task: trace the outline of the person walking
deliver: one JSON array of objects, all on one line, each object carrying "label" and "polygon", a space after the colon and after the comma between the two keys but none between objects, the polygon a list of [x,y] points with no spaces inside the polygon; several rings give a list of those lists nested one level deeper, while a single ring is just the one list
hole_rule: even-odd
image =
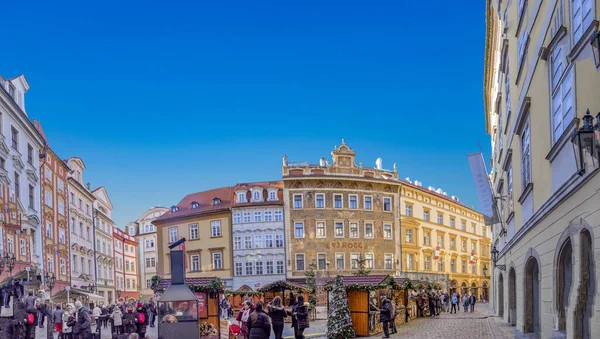
[{"label": "person walking", "polygon": [[76,321],[75,325],[74,330],[75,339],[86,339],[92,335],[91,326],[91,317],[88,308],[82,305],[81,301],[75,301],[76,317]]},{"label": "person walking", "polygon": [[308,305],[305,304],[303,295],[298,295],[296,298],[296,302],[292,308],[292,326],[294,330],[295,339],[304,339],[304,329],[309,328],[308,309]]},{"label": "person walking", "polygon": [[154,325],[154,321],[156,317],[155,310],[156,312],[156,308],[152,300],[149,300],[147,304],[148,315],[149,317],[148,322],[150,327],[155,327]]},{"label": "person walking", "polygon": [[249,339],[269,339],[271,331],[271,324],[269,316],[263,310],[264,306],[263,301],[258,301],[255,307],[255,311],[251,313],[250,318],[248,323],[249,333]]},{"label": "person walking", "polygon": [[397,309],[395,301],[392,298],[391,301],[391,315],[390,328],[390,332],[393,334],[397,333],[396,325],[395,323],[395,319],[397,315]]},{"label": "person walking", "polygon": [[463,297],[462,302],[463,304],[464,312],[468,312],[469,298],[469,297],[466,293]]},{"label": "person walking", "polygon": [[451,304],[452,304],[450,312],[451,314],[454,310],[455,315],[456,314],[458,306],[459,300],[458,295],[455,293],[453,293],[451,300]]},{"label": "person walking", "polygon": [[285,309],[281,304],[281,297],[277,295],[267,307],[269,317],[271,318],[272,328],[276,339],[282,339],[282,335],[284,327],[284,318],[287,318],[288,313]]},{"label": "person walking", "polygon": [[236,319],[240,324],[240,331],[244,339],[248,339],[249,337],[248,323],[249,317],[252,311],[252,305],[249,301],[245,301],[243,307],[238,314],[238,315]]},{"label": "person walking", "polygon": [[470,299],[469,297],[470,308],[470,312],[473,313],[474,311],[475,304],[476,302],[476,298],[475,294],[471,294]]},{"label": "person walking", "polygon": [[110,319],[112,320],[114,328],[113,333],[114,334],[122,334],[123,332],[123,314],[121,311],[119,307],[114,307],[112,314],[110,314]]},{"label": "person walking", "polygon": [[391,320],[391,303],[387,297],[383,296],[381,302],[382,304],[380,308],[380,322],[381,322],[383,326],[384,334],[383,338],[389,338],[389,323]]},{"label": "person walking", "polygon": [[444,312],[448,313],[449,311],[450,313],[450,298],[448,292],[444,292],[443,296],[444,308]]},{"label": "person walking", "polygon": [[101,321],[100,317],[102,313],[100,307],[97,305],[96,304],[92,311],[93,318],[97,326],[101,326]]},{"label": "person walking", "polygon": [[56,332],[58,333],[58,337],[60,338],[62,337],[63,325],[63,320],[62,318],[63,312],[60,304],[58,304],[54,312],[52,317],[53,319],[53,323],[55,327]]},{"label": "person walking", "polygon": [[126,309],[126,313],[123,316],[123,332],[128,334],[135,333],[136,333],[137,328],[136,327],[137,318],[137,314],[135,313],[132,305],[128,305]]},{"label": "person walking", "polygon": [[70,304],[65,304],[63,313],[62,314],[62,331],[63,335],[62,338],[65,339],[70,339],[74,338],[72,333],[73,329],[71,325],[69,323],[69,318],[74,319],[72,316],[73,315],[72,311],[74,307]]},{"label": "person walking", "polygon": [[434,317],[436,315],[435,306],[436,308],[435,301],[433,294],[430,293],[428,296],[428,302],[430,317]]},{"label": "person walking", "polygon": [[140,337],[141,338],[145,338],[145,336],[147,329],[148,314],[146,309],[140,301],[139,303],[138,301],[136,310],[137,314],[137,329],[136,334],[137,332]]}]

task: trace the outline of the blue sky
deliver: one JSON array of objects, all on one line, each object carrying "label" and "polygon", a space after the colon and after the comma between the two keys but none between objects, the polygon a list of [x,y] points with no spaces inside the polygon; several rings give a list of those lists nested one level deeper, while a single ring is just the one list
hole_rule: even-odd
[{"label": "blue sky", "polygon": [[115,207],[113,217],[119,228],[138,217],[147,209],[156,205],[170,206],[178,202],[185,194],[240,182],[281,179],[281,157],[286,153],[290,160],[317,162],[320,157],[330,158],[330,152],[343,138],[357,153],[357,160],[370,167],[379,156],[387,169],[396,161],[401,178],[411,177],[456,195],[469,206],[480,207],[465,154],[478,151],[478,140],[489,157],[489,138],[485,132],[482,85],[485,26],[485,2],[449,1],[178,1],[149,3],[145,1],[103,1],[96,4],[60,1],[56,3],[36,0],[3,3],[3,50],[0,54],[0,74],[8,78],[24,73],[32,87],[25,97],[28,115],[41,121],[53,149],[62,157],[80,156],[87,165],[86,181],[106,187]]}]

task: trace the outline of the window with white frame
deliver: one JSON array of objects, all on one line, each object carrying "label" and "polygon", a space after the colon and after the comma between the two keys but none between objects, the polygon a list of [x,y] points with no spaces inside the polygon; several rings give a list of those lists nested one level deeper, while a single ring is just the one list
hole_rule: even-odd
[{"label": "window with white frame", "polygon": [[200,271],[200,255],[196,254],[193,254],[191,257],[190,261],[192,262],[192,271]]},{"label": "window with white frame", "polygon": [[407,269],[409,270],[413,270],[414,268],[414,254],[407,254]]},{"label": "window with white frame", "polygon": [[234,236],[234,250],[241,250],[242,248],[242,238],[240,236],[236,236],[235,238]]},{"label": "window with white frame", "polygon": [[523,63],[526,55],[527,53],[527,45],[528,39],[527,30],[527,26],[526,22],[524,22],[518,36],[517,55],[517,65],[519,69]]},{"label": "window with white frame", "polygon": [[64,191],[64,184],[63,180],[59,178],[57,182],[57,184],[59,191]]},{"label": "window with white frame", "polygon": [[455,218],[451,217],[453,218],[450,218],[450,226],[451,228],[455,228]]},{"label": "window with white frame", "polygon": [[248,260],[245,264],[245,274],[248,275],[253,275],[253,262],[249,261]]},{"label": "window with white frame", "polygon": [[374,267],[374,254],[372,253],[366,253],[365,256],[365,268],[369,269],[373,269]]},{"label": "window with white frame", "polygon": [[65,259],[61,258],[60,259],[60,274],[62,275],[66,275],[66,263]]},{"label": "window with white frame", "polygon": [[213,270],[218,270],[223,269],[223,260],[222,256],[223,256],[222,252],[214,252],[216,253],[212,253],[213,265]]},{"label": "window with white frame", "polygon": [[53,204],[52,193],[48,191],[46,191],[45,194],[45,203],[48,207],[52,208]]},{"label": "window with white frame", "polygon": [[552,139],[553,143],[557,142],[573,118],[574,112],[574,67],[571,65],[567,65],[566,55],[567,51],[567,46],[563,45],[557,45],[550,54],[550,61],[549,65],[550,69],[550,84],[552,92],[551,106],[552,118],[551,122],[552,126]]},{"label": "window with white frame", "polygon": [[336,269],[339,270],[344,270],[345,268],[345,254],[343,253],[336,253],[335,256]]},{"label": "window with white frame", "polygon": [[425,221],[429,221],[430,219],[430,214],[429,210],[424,210],[423,213],[423,218]]},{"label": "window with white frame", "polygon": [[245,223],[249,223],[251,220],[251,213],[249,211],[245,211],[244,213],[243,211],[243,222]]},{"label": "window with white frame", "polygon": [[424,269],[427,271],[431,270],[431,256],[427,255],[424,259]]},{"label": "window with white frame", "polygon": [[423,235],[424,237],[424,242],[423,240],[424,245],[429,246],[431,245],[431,232],[427,231],[425,231]]},{"label": "window with white frame", "polygon": [[65,215],[64,202],[62,200],[58,200],[58,204],[57,202],[58,208],[58,213],[61,215]]},{"label": "window with white frame", "polygon": [[461,272],[463,273],[467,273],[467,264],[466,260],[461,260]]},{"label": "window with white frame", "polygon": [[334,196],[334,207],[335,209],[339,209],[343,208],[343,200],[342,195],[337,194],[335,195]]},{"label": "window with white frame", "polygon": [[324,253],[318,253],[317,256],[317,269],[321,270],[325,270],[327,268],[326,265],[326,254]]},{"label": "window with white frame", "polygon": [[350,253],[351,267],[351,269],[359,269],[359,265],[360,255],[359,253]]},{"label": "window with white frame", "polygon": [[405,215],[408,216],[412,216],[412,205],[406,204],[405,209]]},{"label": "window with white frame", "polygon": [[264,211],[264,221],[267,222],[272,222],[273,220],[273,211],[267,210],[268,211]]},{"label": "window with white frame", "polygon": [[242,276],[243,274],[243,267],[241,262],[235,262],[235,275],[238,276]]},{"label": "window with white frame", "polygon": [[190,224],[189,226],[190,240],[199,239],[198,226],[198,224]]},{"label": "window with white frame", "polygon": [[265,247],[268,248],[272,248],[273,246],[273,236],[271,235],[265,235]]},{"label": "window with white frame", "polygon": [[261,192],[257,191],[254,191],[253,194],[253,200],[254,202],[258,202],[262,201],[262,197]]},{"label": "window with white frame", "polygon": [[383,199],[383,207],[384,211],[391,211],[391,198],[385,197]]},{"label": "window with white frame", "polygon": [[364,226],[365,230],[365,234],[364,237],[367,238],[372,238],[374,237],[373,224],[371,223],[365,223]]},{"label": "window with white frame", "polygon": [[233,223],[241,223],[241,213],[237,212],[235,213],[233,213]]},{"label": "window with white frame", "polygon": [[274,201],[278,200],[277,196],[277,192],[275,191],[269,191],[269,196],[268,200],[270,201]]},{"label": "window with white frame", "polygon": [[405,232],[405,242],[410,243],[414,242],[413,241],[413,230],[411,229],[407,229]]},{"label": "window with white frame", "polygon": [[442,234],[438,234],[438,245],[440,248],[444,248],[444,235]]},{"label": "window with white frame", "polygon": [[594,0],[571,0],[571,21],[573,36],[573,44],[577,43],[581,38],[583,34],[592,23],[594,19],[594,6],[595,8]]},{"label": "window with white frame", "polygon": [[256,273],[256,275],[263,275],[264,273],[263,269],[264,265],[262,260],[261,262],[260,260],[255,263]]},{"label": "window with white frame", "polygon": [[319,208],[320,209],[325,208],[325,195],[320,193],[315,195],[315,208]]},{"label": "window with white frame", "polygon": [[274,274],[274,262],[270,260],[269,259],[266,263],[266,274]]},{"label": "window with white frame", "polygon": [[384,239],[392,239],[392,226],[389,224],[384,224],[383,227],[384,235]]},{"label": "window with white frame", "polygon": [[452,273],[456,273],[456,259],[451,259],[451,271]]},{"label": "window with white frame", "polygon": [[326,226],[325,222],[321,221],[317,221],[319,222],[316,222],[316,237],[319,238],[325,238],[326,236]]},{"label": "window with white frame", "polygon": [[59,242],[62,244],[66,244],[65,234],[65,230],[61,228],[60,230],[59,228]]},{"label": "window with white frame", "polygon": [[244,248],[247,249],[251,249],[253,248],[253,244],[252,237],[251,235],[248,235],[244,237]]},{"label": "window with white frame", "polygon": [[283,248],[284,241],[283,239],[283,235],[276,235],[275,242],[276,240],[276,248]]},{"label": "window with white frame", "polygon": [[296,260],[296,270],[300,271],[304,271],[305,269],[305,258],[304,254],[296,254],[295,258]]},{"label": "window with white frame", "polygon": [[26,240],[24,239],[20,239],[20,254],[21,256],[25,256],[26,254]]},{"label": "window with white frame", "polygon": [[445,268],[444,265],[445,267],[444,263],[444,259],[440,257],[438,261],[438,271],[440,272],[444,272]]},{"label": "window with white frame", "polygon": [[263,248],[264,245],[263,240],[263,236],[261,235],[255,235],[254,238],[254,247],[258,249],[259,248]]},{"label": "window with white frame", "polygon": [[344,236],[344,226],[343,222],[335,222],[334,227],[335,225],[335,237],[338,238],[343,238]]},{"label": "window with white frame", "polygon": [[169,228],[169,242],[172,243],[176,242],[178,239],[178,231],[177,227],[173,227]]},{"label": "window with white frame", "polygon": [[371,210],[373,209],[372,202],[372,197],[370,196],[365,196],[364,199],[364,209],[367,210]]},{"label": "window with white frame", "polygon": [[[524,190],[531,182],[531,164],[530,141],[530,122],[528,117],[528,119],[522,133],[521,140],[521,159],[522,181],[522,189]],[[529,112],[526,114],[529,115]]]},{"label": "window with white frame", "polygon": [[211,221],[212,238],[213,237],[219,237],[222,235],[221,230],[221,221],[219,220],[215,220],[217,221]]},{"label": "window with white frame", "polygon": [[53,273],[54,271],[54,261],[52,256],[48,256],[47,260],[48,266],[48,272]]},{"label": "window with white frame", "polygon": [[[510,71],[508,56],[507,58],[505,68],[504,86],[505,90],[505,109],[507,117],[507,124],[508,122],[508,117],[510,116],[511,112],[511,98],[510,85],[511,87],[510,78],[510,74],[509,69]],[[502,118],[500,118],[500,121],[502,121]]]},{"label": "window with white frame", "polygon": [[262,212],[260,211],[254,211],[254,222],[261,222],[262,220]]},{"label": "window with white frame", "polygon": [[46,236],[49,238],[53,238],[53,234],[52,223],[50,221],[46,220]]},{"label": "window with white frame", "polygon": [[394,269],[394,255],[392,254],[384,254],[383,257],[383,266],[386,270],[390,270]]},{"label": "window with white frame", "polygon": [[358,223],[354,222],[351,222],[349,227],[350,237],[351,238],[358,238],[359,236],[359,228]]},{"label": "window with white frame", "polygon": [[281,210],[276,210],[274,214],[275,221],[283,221],[283,211]]},{"label": "window with white frame", "polygon": [[237,202],[240,203],[245,203],[246,201],[246,192],[238,192],[237,195]]},{"label": "window with white frame", "polygon": [[358,207],[358,196],[356,195],[350,195],[349,198],[349,208],[352,209],[357,209]]},{"label": "window with white frame", "polygon": [[465,220],[461,220],[461,230],[465,231],[466,229],[466,222]]},{"label": "window with white frame", "polygon": [[295,225],[295,238],[304,238],[304,223],[302,222],[296,222]]},{"label": "window with white frame", "polygon": [[277,264],[276,269],[277,274],[283,274],[284,272],[284,261],[282,260],[277,260]]},{"label": "window with white frame", "polygon": [[297,209],[302,209],[303,207],[303,202],[302,195],[300,194],[295,194],[294,197],[294,208]]},{"label": "window with white frame", "polygon": [[466,240],[462,239],[464,240],[461,240],[461,248],[462,252],[466,252]]},{"label": "window with white frame", "polygon": [[14,254],[14,241],[12,237],[8,237],[7,240],[7,249],[8,253],[13,254]]},{"label": "window with white frame", "polygon": [[439,213],[437,215],[437,223],[441,225],[443,224],[443,214]]}]

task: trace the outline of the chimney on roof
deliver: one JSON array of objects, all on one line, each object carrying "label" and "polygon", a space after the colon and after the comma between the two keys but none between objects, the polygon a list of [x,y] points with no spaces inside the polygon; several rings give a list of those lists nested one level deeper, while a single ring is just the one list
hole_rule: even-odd
[{"label": "chimney on roof", "polygon": [[320,160],[320,165],[321,167],[325,167],[325,161],[326,159],[322,157]]},{"label": "chimney on roof", "polygon": [[376,163],[376,167],[378,170],[382,170],[382,160],[381,158],[377,158]]}]

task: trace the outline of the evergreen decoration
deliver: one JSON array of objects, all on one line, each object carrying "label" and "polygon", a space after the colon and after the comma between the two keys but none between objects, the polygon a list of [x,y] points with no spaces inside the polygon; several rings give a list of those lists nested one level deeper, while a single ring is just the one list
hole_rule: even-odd
[{"label": "evergreen decoration", "polygon": [[335,279],[332,285],[327,324],[327,339],[346,339],[355,337],[355,332],[353,326],[346,289],[343,283],[342,277],[338,275]]},{"label": "evergreen decoration", "polygon": [[226,296],[232,296],[236,295],[243,296],[248,296],[250,297],[259,296],[259,297],[264,295],[264,293],[255,291],[241,290],[231,291],[233,290],[226,290],[225,293]]},{"label": "evergreen decoration", "polygon": [[[375,284],[356,284],[358,283],[350,284],[344,284],[346,290],[371,291],[383,289],[388,289],[386,288],[397,290],[403,289],[403,287],[397,283],[395,279],[391,276],[387,276],[384,280],[379,283]],[[327,291],[332,291],[335,283],[335,278],[327,282],[324,288]]]},{"label": "evergreen decoration", "polygon": [[151,278],[151,288],[155,294],[158,290],[159,292],[159,285],[161,278],[160,276],[156,275]]},{"label": "evergreen decoration", "polygon": [[187,285],[188,289],[189,287],[192,292],[200,292],[209,293],[213,294],[224,293],[225,291],[224,285],[220,278],[217,278],[213,280],[207,285]]},{"label": "evergreen decoration", "polygon": [[410,279],[406,278],[404,278],[404,280],[401,286],[401,289],[404,290],[414,290],[415,288],[415,287]]},{"label": "evergreen decoration", "polygon": [[279,280],[270,284],[268,284],[261,288],[257,289],[258,292],[262,292],[262,293],[271,291],[275,291],[290,290],[296,292],[304,293],[306,292],[310,292],[309,288],[294,284],[288,282],[283,280]]},{"label": "evergreen decoration", "polygon": [[367,269],[366,263],[366,259],[361,255],[360,255],[357,261],[358,269],[352,273],[355,276],[367,276],[370,274],[371,270],[372,269]]},{"label": "evergreen decoration", "polygon": [[316,305],[317,303],[317,299],[316,295],[317,291],[316,276],[316,272],[317,266],[314,261],[309,265],[309,270],[307,270],[305,274],[306,276],[306,282],[308,289],[309,287],[309,292],[308,301],[310,305]]}]

